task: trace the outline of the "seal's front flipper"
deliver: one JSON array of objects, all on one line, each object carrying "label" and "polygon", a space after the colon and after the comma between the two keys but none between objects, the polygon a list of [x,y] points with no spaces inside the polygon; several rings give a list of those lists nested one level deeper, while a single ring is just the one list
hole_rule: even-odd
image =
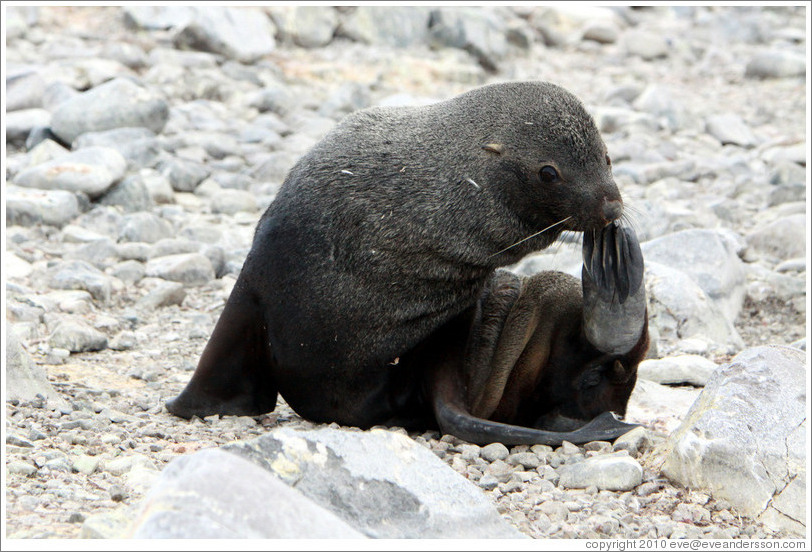
[{"label": "seal's front flipper", "polygon": [[168,411],[182,418],[203,417],[215,414],[226,415],[257,415],[272,411],[276,406],[277,390],[272,377],[272,360],[268,345],[267,329],[260,306],[244,291],[240,289],[238,281],[218,321],[201,357],[194,375],[182,393],[166,403]]},{"label": "seal's front flipper", "polygon": [[584,232],[582,278],[584,331],[588,341],[601,352],[614,355],[625,355],[647,337],[646,300],[643,256],[634,230],[612,222],[599,232]]}]

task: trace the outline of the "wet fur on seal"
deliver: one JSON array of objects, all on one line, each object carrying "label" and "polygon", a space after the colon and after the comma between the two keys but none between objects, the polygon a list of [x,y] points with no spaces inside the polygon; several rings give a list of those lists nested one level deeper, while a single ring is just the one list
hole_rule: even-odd
[{"label": "wet fur on seal", "polygon": [[[550,245],[563,230],[598,231],[622,213],[620,194],[612,178],[607,150],[591,117],[574,95],[548,82],[490,84],[446,101],[420,107],[370,108],[348,116],[293,167],[278,194],[257,225],[252,248],[193,377],[182,394],[167,404],[169,411],[183,417],[217,414],[257,415],[274,409],[278,391],[295,411],[309,420],[363,427],[379,424],[399,425],[414,429],[438,425],[436,397],[442,395],[470,415],[470,369],[463,360],[479,348],[492,348],[496,336],[483,337],[474,331],[486,289],[492,288],[496,269]],[[547,339],[583,365],[602,354],[593,348],[585,352],[580,314],[566,334],[556,332],[561,317],[553,316]],[[555,386],[566,388],[584,367],[558,369]],[[580,312],[581,294],[569,291],[555,302]],[[628,375],[635,371],[644,348],[622,359]],[[631,382],[623,399],[604,406],[622,413],[635,381]],[[559,404],[537,404],[538,415],[561,408]],[[549,400],[532,391],[518,401]],[[648,338],[644,325],[636,350]],[[571,412],[586,421],[595,413]],[[547,362],[533,369],[543,375]]]}]

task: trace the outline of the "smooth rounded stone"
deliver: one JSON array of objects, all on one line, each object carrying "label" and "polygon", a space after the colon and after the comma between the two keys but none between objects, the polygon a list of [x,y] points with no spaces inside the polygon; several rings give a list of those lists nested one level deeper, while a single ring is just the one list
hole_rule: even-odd
[{"label": "smooth rounded stone", "polygon": [[149,259],[171,255],[198,252],[201,245],[181,238],[164,238],[154,243],[150,248],[148,256]]},{"label": "smooth rounded stone", "polygon": [[351,82],[340,85],[320,106],[318,112],[321,115],[337,120],[350,113],[371,106],[371,100],[369,87],[360,83]]},{"label": "smooth rounded stone", "polygon": [[80,214],[79,201],[74,193],[60,190],[49,190],[29,189],[11,185],[6,185],[4,194],[6,202],[6,221],[7,225],[35,226],[41,224],[59,227],[65,226]]},{"label": "smooth rounded stone", "polygon": [[91,147],[74,151],[69,154],[24,170],[15,176],[13,183],[19,186],[42,189],[57,189],[85,193],[91,198],[96,198],[104,194],[114,183],[122,178],[126,169],[126,161],[115,149],[101,147]]},{"label": "smooth rounded stone", "polygon": [[4,261],[3,268],[4,275],[9,279],[22,279],[28,276],[33,270],[32,265],[15,254],[7,251]]},{"label": "smooth rounded stone", "polygon": [[173,39],[174,45],[180,49],[198,50],[220,54],[244,63],[252,63],[275,50],[274,27],[268,17],[260,10],[252,8],[207,7],[196,9],[191,20],[183,26]]},{"label": "smooth rounded stone", "polygon": [[668,129],[675,130],[679,129],[686,125],[688,117],[687,111],[685,105],[681,101],[677,99],[678,95],[674,90],[667,86],[659,84],[651,84],[644,89],[633,103],[633,107],[638,110],[653,115],[658,118],[665,121]]},{"label": "smooth rounded stone", "polygon": [[103,45],[101,54],[103,58],[114,60],[131,69],[142,69],[147,66],[147,56],[143,48],[136,44],[125,42],[114,42]]},{"label": "smooth rounded stone", "polygon": [[70,151],[52,139],[44,139],[29,149],[27,156],[28,163],[27,167],[31,167],[69,155]]},{"label": "smooth rounded stone", "polygon": [[135,453],[118,457],[114,459],[105,461],[102,467],[103,471],[115,476],[120,476],[136,468],[144,468],[153,470],[157,470],[157,468],[152,460],[148,457],[142,454]]},{"label": "smooth rounded stone", "polygon": [[651,445],[651,439],[648,430],[644,427],[637,427],[616,439],[612,446],[612,451],[627,451],[632,457],[636,457],[645,452]]},{"label": "smooth rounded stone", "polygon": [[173,282],[162,280],[156,280],[158,283],[152,287],[148,293],[135,303],[140,308],[152,310],[166,306],[175,305],[181,305],[186,296],[186,292],[183,284],[177,282]]},{"label": "smooth rounded stone", "polygon": [[616,42],[620,34],[618,27],[614,22],[606,20],[590,20],[585,23],[582,32],[582,40],[589,40],[597,42],[601,44],[611,44]]},{"label": "smooth rounded stone", "polygon": [[160,157],[161,149],[153,131],[147,128],[139,127],[123,127],[103,131],[82,133],[73,141],[73,148],[76,149],[93,146],[109,147],[118,151],[126,159],[130,167],[139,167],[150,166]]},{"label": "smooth rounded stone", "polygon": [[118,263],[110,269],[110,274],[127,284],[131,284],[136,283],[142,279],[145,275],[145,264],[137,260],[130,259]]},{"label": "smooth rounded stone", "polygon": [[784,260],[804,256],[807,236],[806,231],[806,214],[797,214],[785,217],[766,224],[761,224],[745,236],[749,248],[762,257],[776,263]]},{"label": "smooth rounded stone", "polygon": [[226,189],[219,192],[211,198],[211,209],[213,213],[218,213],[230,215],[240,211],[249,212],[256,212],[258,208],[256,200],[252,194],[247,191]]},{"label": "smooth rounded stone", "polygon": [[745,77],[761,79],[797,77],[806,75],[806,61],[803,55],[789,51],[777,49],[759,52],[752,56],[747,63],[745,70]]},{"label": "smooth rounded stone", "polygon": [[79,260],[64,261],[49,270],[50,276],[48,284],[52,289],[85,290],[91,294],[94,299],[105,304],[109,302],[112,294],[112,283],[109,277],[88,262]]},{"label": "smooth rounded stone", "polygon": [[731,320],[726,316],[717,303],[711,299],[692,277],[680,270],[646,259],[646,282],[648,301],[649,324],[658,330],[660,337],[660,346],[666,341],[672,344],[684,338],[700,336],[722,350],[738,350],[742,348],[743,343]]},{"label": "smooth rounded stone", "polygon": [[430,43],[464,50],[476,58],[485,69],[496,72],[497,65],[506,54],[508,49],[505,26],[502,20],[491,10],[479,8],[441,8],[432,11],[429,21],[429,35]]},{"label": "smooth rounded stone", "polygon": [[194,161],[181,158],[172,158],[160,162],[156,168],[168,181],[174,191],[183,192],[193,192],[198,185],[210,174],[210,170],[202,164]]},{"label": "smooth rounded stone", "polygon": [[723,114],[711,115],[706,120],[706,131],[718,140],[723,145],[731,144],[746,147],[751,147],[758,144],[758,140],[751,130],[740,116],[734,113],[721,113]]},{"label": "smooth rounded stone", "polygon": [[678,429],[667,439],[662,472],[672,481],[687,487],[708,492],[715,498],[728,501],[743,515],[757,518],[771,528],[803,535],[806,529],[800,520],[804,520],[806,499],[806,461],[808,432],[804,386],[807,372],[804,352],[787,346],[763,346],[745,350],[734,357],[730,363],[716,371]]},{"label": "smooth rounded stone", "polygon": [[130,176],[115,185],[100,199],[100,203],[104,205],[113,205],[121,207],[123,211],[131,213],[148,210],[154,205],[152,198],[144,182],[139,178]]},{"label": "smooth rounded stone", "polygon": [[55,111],[58,106],[66,101],[75,97],[80,94],[77,90],[65,83],[60,81],[56,81],[48,84],[43,92],[42,102],[44,108],[51,112]]},{"label": "smooth rounded stone", "polygon": [[179,5],[152,6],[136,5],[128,5],[123,7],[123,19],[125,24],[131,28],[153,30],[163,30],[175,27],[181,27],[190,21],[194,15],[195,8],[191,6]]},{"label": "smooth rounded stone", "polygon": [[399,6],[359,6],[343,18],[339,30],[340,34],[356,41],[374,45],[387,45],[401,48],[426,43],[428,38],[430,15],[432,11],[430,7],[416,6],[403,7]]},{"label": "smooth rounded stone", "polygon": [[108,341],[106,335],[93,328],[80,319],[76,318],[65,318],[57,323],[52,331],[48,342],[51,347],[62,348],[74,353],[89,351],[98,351],[107,348]]},{"label": "smooth rounded stone", "polygon": [[119,241],[154,243],[168,236],[173,235],[173,229],[169,222],[158,216],[150,212],[139,212],[130,214],[124,216],[119,233]]},{"label": "smooth rounded stone", "polygon": [[54,112],[51,123],[54,133],[67,143],[71,143],[80,135],[87,132],[98,131],[127,127],[144,127],[157,134],[162,131],[169,117],[169,109],[166,101],[158,97],[148,90],[125,78],[117,78],[99,85],[60,104]]},{"label": "smooth rounded stone", "polygon": [[7,76],[6,81],[5,95],[6,103],[6,114],[16,111],[27,109],[43,107],[43,94],[46,84],[39,72],[34,71],[11,77]]},{"label": "smooth rounded stone", "polygon": [[779,273],[801,273],[807,270],[807,261],[805,257],[794,258],[789,259],[778,264],[774,270]]},{"label": "smooth rounded stone", "polygon": [[268,154],[263,161],[251,169],[250,175],[257,181],[276,183],[281,185],[290,170],[299,158],[299,156],[293,153],[281,151]]},{"label": "smooth rounded stone", "polygon": [[10,474],[21,475],[27,477],[31,476],[37,472],[37,467],[27,462],[14,460],[7,462],[6,467],[7,473]]},{"label": "smooth rounded stone", "polygon": [[519,453],[511,454],[506,459],[506,463],[513,465],[519,465],[527,469],[533,469],[537,468],[541,465],[541,461],[537,455],[531,452],[521,452]]},{"label": "smooth rounded stone", "polygon": [[331,42],[338,26],[338,15],[335,9],[329,6],[295,6],[287,9],[283,8],[274,10],[272,15],[280,32],[286,40],[305,48],[316,48],[325,46]]},{"label": "smooth rounded stone", "polygon": [[139,183],[144,186],[151,200],[155,204],[161,204],[174,203],[175,199],[173,190],[168,178],[152,168],[144,168],[133,174],[127,176],[124,181],[131,181],[137,184],[132,185],[137,187]]},{"label": "smooth rounded stone", "polygon": [[172,255],[150,259],[146,265],[146,276],[157,277],[190,285],[199,285],[207,283],[216,276],[211,262],[206,256],[199,253],[189,253]]},{"label": "smooth rounded stone", "polygon": [[498,482],[505,483],[511,480],[514,472],[514,467],[502,460],[495,460],[485,469],[484,474],[493,476]]},{"label": "smooth rounded stone", "polygon": [[627,54],[633,56],[639,56],[645,60],[651,60],[667,56],[671,48],[666,38],[660,34],[644,30],[630,29],[625,32],[622,36],[622,44]]},{"label": "smooth rounded stone", "polygon": [[481,448],[480,453],[481,458],[488,462],[494,462],[498,460],[503,461],[508,457],[509,451],[506,446],[501,443],[492,443]]},{"label": "smooth rounded stone", "polygon": [[586,488],[593,485],[602,490],[619,491],[629,491],[642,482],[643,469],[637,461],[624,452],[591,457],[581,462],[563,465],[559,470],[560,476],[560,485],[566,488]]},{"label": "smooth rounded stone", "polygon": [[25,143],[26,139],[33,129],[37,127],[46,127],[50,125],[52,117],[50,112],[41,108],[32,108],[6,112],[4,120],[6,131],[6,138],[7,142],[20,144]]},{"label": "smooth rounded stone", "polygon": [[717,367],[716,363],[698,355],[679,355],[657,359],[649,359],[642,361],[638,367],[638,377],[661,384],[686,384],[701,387],[705,385],[708,379]]},{"label": "smooth rounded stone", "polygon": [[106,236],[89,229],[77,225],[69,224],[61,230],[60,234],[62,242],[67,243],[86,243],[106,239]]},{"label": "smooth rounded stone", "polygon": [[702,229],[690,229],[668,235],[644,243],[640,245],[647,262],[651,261],[682,270],[690,275],[732,322],[737,318],[744,300],[745,284],[745,268],[737,252],[743,249],[743,242],[740,236],[728,230]]}]

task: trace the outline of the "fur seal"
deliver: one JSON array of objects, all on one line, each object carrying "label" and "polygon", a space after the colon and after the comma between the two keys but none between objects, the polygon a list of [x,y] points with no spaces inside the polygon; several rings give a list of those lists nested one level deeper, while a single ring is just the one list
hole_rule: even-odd
[{"label": "fur seal", "polygon": [[[617,437],[634,426],[620,422],[610,412],[623,414],[648,344],[642,259],[634,232],[615,223],[622,215],[622,199],[612,177],[609,156],[593,120],[576,97],[557,85],[540,81],[492,84],[428,106],[364,109],[348,116],[292,168],[277,196],[258,222],[251,250],[190,382],[180,395],[166,404],[170,412],[185,418],[215,414],[256,415],[274,410],[278,392],[299,415],[316,422],[335,422],[350,426],[395,425],[413,429],[435,427],[473,442],[536,443],[584,442]],[[522,280],[499,268],[552,244],[563,230],[585,232],[583,293],[576,279],[560,273],[544,273]]]}]

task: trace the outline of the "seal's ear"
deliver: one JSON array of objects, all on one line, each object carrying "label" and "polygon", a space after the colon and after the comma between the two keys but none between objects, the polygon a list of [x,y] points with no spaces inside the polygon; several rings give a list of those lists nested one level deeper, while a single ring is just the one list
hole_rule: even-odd
[{"label": "seal's ear", "polygon": [[483,150],[500,155],[504,152],[504,148],[503,144],[497,143],[489,143],[482,146]]}]

